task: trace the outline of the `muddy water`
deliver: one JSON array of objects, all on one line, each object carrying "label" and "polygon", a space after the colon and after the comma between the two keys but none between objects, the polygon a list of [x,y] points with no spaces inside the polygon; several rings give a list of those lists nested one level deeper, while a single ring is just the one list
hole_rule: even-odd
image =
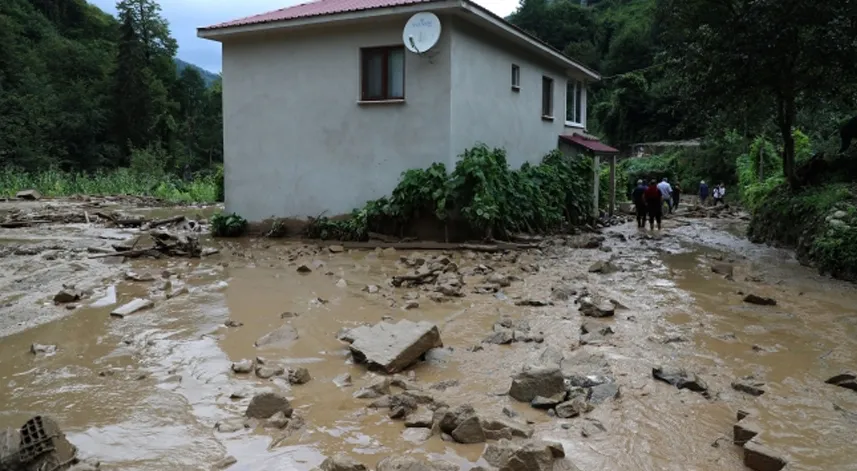
[{"label": "muddy water", "polygon": [[[238,458],[233,470],[309,470],[334,453],[343,451],[370,465],[391,454],[414,453],[455,462],[464,470],[478,464],[483,445],[453,445],[434,437],[424,443],[412,443],[402,424],[352,398],[353,392],[372,377],[362,366],[351,364],[335,333],[342,328],[379,321],[384,316],[437,322],[449,355],[414,368],[418,384],[426,386],[441,380],[457,380],[460,385],[435,394],[450,404],[469,402],[482,412],[497,413],[506,405],[534,422],[537,436],[559,440],[580,470],[741,470],[741,452],[729,440],[737,408],[756,408],[764,444],[788,457],[795,469],[854,469],[851,456],[854,423],[843,410],[857,413],[857,393],[823,384],[824,378],[856,364],[857,292],[850,286],[822,279],[795,263],[786,252],[751,245],[709,223],[670,220],[661,237],[642,237],[629,227],[616,228],[605,243],[613,252],[557,247],[522,256],[516,264],[455,254],[461,267],[484,263],[522,278],[500,296],[468,294],[462,299],[437,304],[421,296],[418,309],[402,310],[404,289],[386,288],[385,280],[404,269],[395,263],[402,253],[354,251],[338,255],[309,253],[295,261],[324,263],[308,275],[298,275],[289,259],[296,247],[257,241],[225,245],[221,256],[201,261],[134,262],[135,271],[173,272],[172,283],[187,283],[190,294],[169,300],[158,297],[156,308],[121,320],[108,317],[112,306],[79,308],[72,316],[6,337],[0,343],[0,426],[17,426],[35,412],[53,415],[85,454],[99,457],[106,469],[138,470],[207,469],[226,454]],[[558,420],[504,397],[511,375],[539,356],[547,344],[566,352],[604,354],[623,392],[620,399],[599,405],[587,418]],[[617,332],[605,347],[579,346],[577,310],[564,305],[540,308],[514,306],[516,296],[545,298],[557,283],[587,284],[591,290],[626,305],[609,323]],[[249,399],[229,399],[233,391],[259,391],[268,388],[284,390],[308,425],[292,437],[264,428],[225,434],[214,431],[216,422],[240,417]],[[482,351],[469,352],[503,315],[526,319],[545,335],[545,344],[485,345]],[[231,374],[230,362],[260,356],[273,366],[307,366],[314,380],[301,386]],[[713,400],[651,380],[651,367],[658,364],[678,364],[698,373],[710,385]],[[254,340],[285,323],[292,323],[301,337],[286,348],[255,348]],[[730,389],[731,380],[750,373],[767,382],[767,393],[756,399]],[[156,283],[129,283],[113,278],[119,303],[156,290]],[[717,258],[735,259],[735,281],[726,281],[709,270]],[[745,306],[738,290],[777,298],[776,307]],[[588,274],[591,262],[611,258],[624,270],[610,275]],[[31,343],[58,344],[56,355],[34,357],[28,350]],[[580,432],[593,419],[601,421],[607,432],[584,438]],[[352,375],[355,387],[339,389],[330,380],[344,372]],[[520,267],[537,262],[539,273],[524,273]],[[369,283],[382,287],[378,294],[361,291]],[[244,323],[240,328],[224,328],[227,318]]]}]

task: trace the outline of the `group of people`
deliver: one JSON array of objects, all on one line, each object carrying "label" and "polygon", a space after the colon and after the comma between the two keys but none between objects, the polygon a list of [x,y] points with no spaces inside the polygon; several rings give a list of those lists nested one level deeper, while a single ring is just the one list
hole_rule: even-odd
[{"label": "group of people", "polygon": [[[665,204],[669,214],[678,208],[682,191],[680,184],[671,185],[666,177],[661,182],[657,183],[653,178],[646,186],[642,180],[638,180],[637,185],[632,193],[632,198],[635,205],[638,228],[645,228],[646,218],[652,231],[656,221],[659,231],[661,227]],[[712,194],[715,206],[723,202],[726,192],[725,184],[721,183],[714,187]],[[705,182],[701,180],[699,190],[700,204],[705,204],[709,195],[709,188]]]}]

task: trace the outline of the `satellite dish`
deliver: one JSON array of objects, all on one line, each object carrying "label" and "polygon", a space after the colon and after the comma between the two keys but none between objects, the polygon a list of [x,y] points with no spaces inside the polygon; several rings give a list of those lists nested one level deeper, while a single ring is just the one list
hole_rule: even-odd
[{"label": "satellite dish", "polygon": [[436,45],[440,37],[441,29],[440,19],[435,14],[428,12],[420,12],[412,16],[407,22],[403,31],[403,41],[406,48],[410,51],[417,54],[421,54],[429,50]]}]

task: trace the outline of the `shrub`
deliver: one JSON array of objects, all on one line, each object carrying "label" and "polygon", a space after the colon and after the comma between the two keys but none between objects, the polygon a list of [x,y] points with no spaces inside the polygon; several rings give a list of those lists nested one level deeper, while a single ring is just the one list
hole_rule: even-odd
[{"label": "shrub", "polygon": [[212,234],[216,237],[238,237],[246,233],[248,226],[247,220],[235,213],[227,215],[222,213],[217,213],[210,220]]}]

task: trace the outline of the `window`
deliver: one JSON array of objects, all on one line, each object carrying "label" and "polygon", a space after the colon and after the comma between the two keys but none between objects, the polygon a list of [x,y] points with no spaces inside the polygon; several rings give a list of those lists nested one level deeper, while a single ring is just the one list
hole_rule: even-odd
[{"label": "window", "polygon": [[405,74],[404,59],[404,48],[401,46],[391,47],[365,48],[361,50],[362,88],[361,101],[397,100],[404,99],[404,78]]},{"label": "window", "polygon": [[586,94],[585,84],[580,80],[569,79],[567,83],[566,98],[566,124],[577,126],[585,126]]},{"label": "window", "polygon": [[520,91],[520,69],[518,65],[512,64],[511,67],[511,86],[513,91]]},{"label": "window", "polygon": [[545,76],[543,76],[542,81],[542,118],[553,118],[553,79]]}]

